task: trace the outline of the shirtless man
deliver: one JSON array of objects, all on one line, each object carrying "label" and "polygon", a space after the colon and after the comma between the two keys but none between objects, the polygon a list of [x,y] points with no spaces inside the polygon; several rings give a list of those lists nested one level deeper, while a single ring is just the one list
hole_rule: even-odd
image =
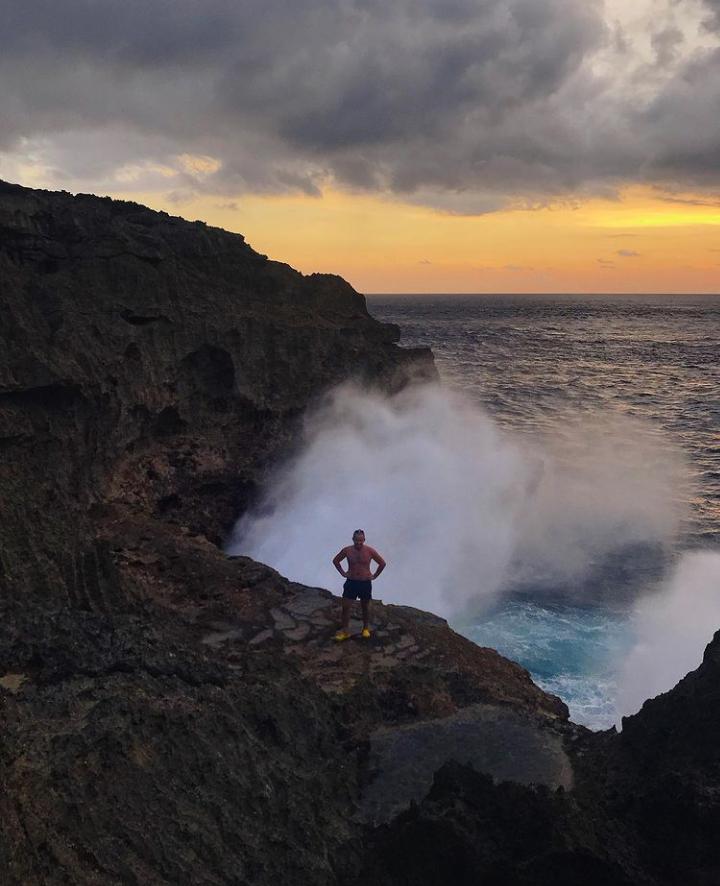
[{"label": "shirtless man", "polygon": [[[368,639],[371,635],[369,626],[371,593],[371,582],[379,577],[386,565],[385,561],[375,549],[365,544],[365,534],[363,530],[356,530],[352,536],[353,544],[342,549],[334,558],[332,562],[337,570],[346,580],[344,584],[342,604],[342,626],[335,636],[335,640],[342,641],[350,639],[349,622],[352,601],[359,598],[361,602],[363,621],[362,637]],[[378,564],[375,572],[371,574],[370,567],[371,560]],[[348,562],[348,567],[345,571],[340,564],[346,558]]]}]

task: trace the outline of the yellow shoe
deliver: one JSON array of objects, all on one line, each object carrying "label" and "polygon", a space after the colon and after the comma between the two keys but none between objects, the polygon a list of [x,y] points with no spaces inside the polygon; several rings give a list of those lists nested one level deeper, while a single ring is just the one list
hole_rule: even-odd
[{"label": "yellow shoe", "polygon": [[339,630],[334,636],[334,640],[340,642],[349,639],[351,635],[347,632],[343,630]]},{"label": "yellow shoe", "polygon": [[365,627],[362,630],[361,634],[362,638],[367,639],[371,638],[371,632],[369,628]]}]

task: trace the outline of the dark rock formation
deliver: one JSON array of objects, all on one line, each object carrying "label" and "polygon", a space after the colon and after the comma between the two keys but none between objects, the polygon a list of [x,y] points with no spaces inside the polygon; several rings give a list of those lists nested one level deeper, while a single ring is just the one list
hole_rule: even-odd
[{"label": "dark rock formation", "polygon": [[337,603],[331,594],[291,584],[263,565],[224,555],[216,545],[278,456],[289,451],[297,418],[324,390],[347,377],[388,388],[434,374],[430,352],[398,349],[398,330],[371,319],[362,297],[338,277],[301,275],[252,251],[241,237],[128,204],[1,185],[0,190],[0,494],[0,773],[0,865],[7,883],[338,883],[335,864],[354,834],[360,787],[368,778],[373,732],[487,703],[521,708],[543,730],[568,714],[562,703],[538,690],[521,668],[456,636],[442,620],[398,607],[378,607],[379,632],[367,647],[333,645]]},{"label": "dark rock formation", "polygon": [[546,787],[532,787],[510,782],[494,783],[491,777],[454,761],[446,764],[437,772],[431,789],[421,804],[399,815],[390,825],[379,828],[374,834],[359,877],[350,881],[358,884],[372,882],[384,886],[406,884],[476,886],[551,886],[629,886],[642,881],[631,878],[597,839],[591,818],[579,813],[574,803],[562,792],[552,792]]},{"label": "dark rock formation", "polygon": [[373,882],[386,886],[405,884],[482,884],[624,886],[647,884],[658,886],[717,886],[720,882],[720,765],[720,631],[706,650],[702,666],[684,678],[673,690],[646,703],[638,714],[624,720],[622,732],[589,733],[586,729],[566,732],[566,750],[574,770],[572,790],[552,792],[548,787],[523,785],[518,778],[500,784],[459,761],[437,770],[432,788],[415,806],[369,832],[364,866],[354,884]]},{"label": "dark rock formation", "polygon": [[715,838],[720,822],[720,637],[709,647],[702,668],[626,722],[624,732],[593,734],[568,722],[565,704],[537,688],[523,668],[454,634],[442,619],[407,607],[377,604],[373,640],[334,644],[338,602],[328,590],[304,587],[247,558],[224,556],[217,543],[259,487],[272,463],[291,449],[296,419],[329,386],[349,377],[388,388],[434,372],[430,353],[397,348],[397,330],[372,320],[361,297],[336,276],[305,276],[253,252],[240,237],[125,203],[0,185],[0,863],[3,884],[351,884],[655,884],[720,884],[720,856]]},{"label": "dark rock formation", "polygon": [[245,505],[267,464],[290,444],[294,419],[327,387],[349,376],[388,385],[407,368],[433,373],[430,353],[397,349],[398,329],[370,318],[363,298],[338,276],[300,274],[253,251],[241,236],[151,211],[136,204],[0,185],[0,433],[2,498],[0,502],[0,581],[6,595],[23,593],[23,587],[79,606],[117,606],[117,589],[105,551],[92,542],[93,528],[104,507],[113,505],[187,526],[217,541]]}]

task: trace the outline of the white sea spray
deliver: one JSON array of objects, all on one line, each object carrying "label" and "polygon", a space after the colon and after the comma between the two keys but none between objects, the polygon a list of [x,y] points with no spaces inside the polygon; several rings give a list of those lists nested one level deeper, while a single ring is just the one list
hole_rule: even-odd
[{"label": "white sea spray", "polygon": [[497,598],[517,570],[580,589],[583,577],[614,550],[633,543],[670,544],[681,517],[682,462],[642,424],[618,416],[587,419],[569,414],[556,430],[530,442],[503,432],[487,413],[468,398],[435,384],[412,387],[392,397],[346,385],[337,389],[306,420],[304,437],[295,458],[276,472],[259,507],[241,518],[229,543],[228,552],[248,554],[307,584],[337,588],[340,580],[329,561],[357,528],[365,529],[368,543],[377,547],[390,564],[375,589],[375,596],[452,616],[469,608],[477,612]]},{"label": "white sea spray", "polygon": [[624,715],[635,713],[646,699],[669,690],[690,671],[699,667],[706,646],[720,627],[720,552],[707,550],[685,553],[660,591],[640,598],[636,604],[634,614],[635,641],[622,665],[619,678],[618,709]]}]

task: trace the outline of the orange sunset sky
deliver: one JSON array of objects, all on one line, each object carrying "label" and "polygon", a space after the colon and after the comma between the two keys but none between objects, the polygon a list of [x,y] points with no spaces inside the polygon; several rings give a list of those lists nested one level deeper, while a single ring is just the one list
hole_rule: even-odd
[{"label": "orange sunset sky", "polygon": [[9,6],[4,14],[7,50],[0,61],[0,178],[31,186],[106,194],[242,233],[255,249],[301,270],[339,273],[364,293],[640,292],[715,293],[720,289],[720,5],[713,0],[502,0],[398,0],[390,5],[364,0],[313,0],[250,2],[179,0],[151,0],[144,5],[68,0],[61,5]]},{"label": "orange sunset sky", "polygon": [[[630,187],[613,199],[589,199],[575,206],[561,203],[538,209],[498,211],[478,216],[458,215],[380,197],[329,191],[320,196],[246,197],[229,206],[207,198],[194,200],[182,207],[182,214],[240,233],[259,251],[290,264],[304,272],[326,271],[340,274],[365,293],[638,292],[720,293],[720,206],[681,205],[662,200],[647,187]],[[160,194],[146,194],[141,199],[153,207],[178,213]]]}]

